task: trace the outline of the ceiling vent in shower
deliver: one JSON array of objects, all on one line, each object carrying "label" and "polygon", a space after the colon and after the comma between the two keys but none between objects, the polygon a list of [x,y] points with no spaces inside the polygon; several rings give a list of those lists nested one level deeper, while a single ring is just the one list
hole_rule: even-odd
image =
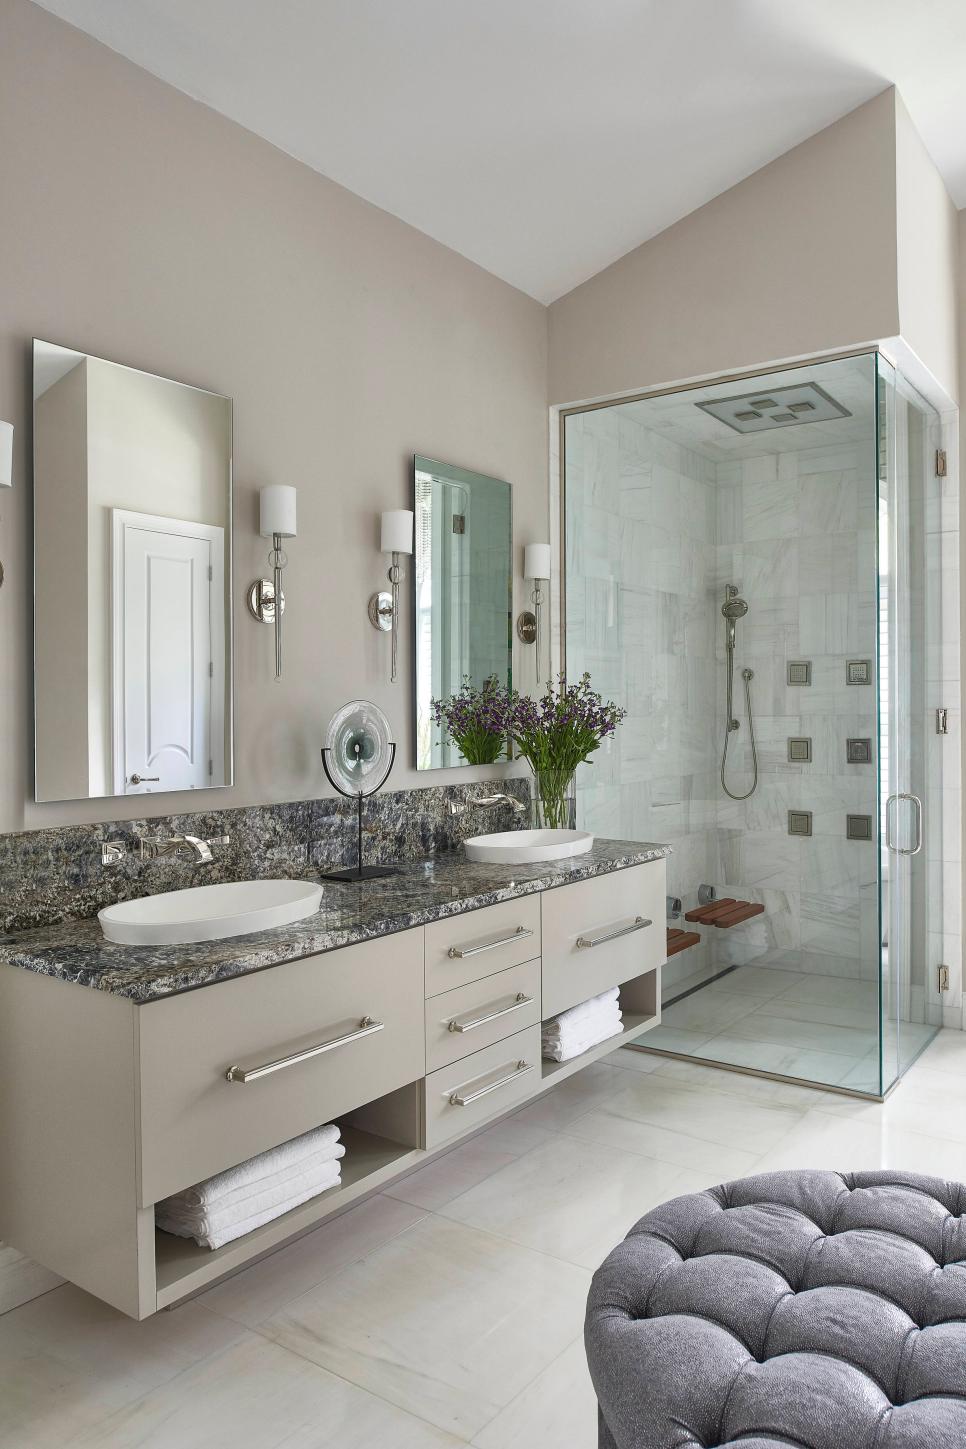
[{"label": "ceiling vent in shower", "polygon": [[766,390],[697,403],[696,406],[740,433],[751,433],[810,422],[826,421],[851,416],[850,412],[838,403],[814,381],[793,386]]}]

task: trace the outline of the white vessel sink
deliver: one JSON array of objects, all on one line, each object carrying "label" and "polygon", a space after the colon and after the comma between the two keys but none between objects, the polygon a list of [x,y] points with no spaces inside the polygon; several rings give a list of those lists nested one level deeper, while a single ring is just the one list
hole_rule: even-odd
[{"label": "white vessel sink", "polygon": [[297,922],[318,911],[323,888],[315,883],[286,879],[214,884],[161,893],[109,906],[97,912],[101,928],[107,940],[132,945],[173,944],[220,940]]},{"label": "white vessel sink", "polygon": [[591,849],[595,835],[584,831],[559,829],[546,829],[495,833],[466,839],[464,846],[467,859],[481,863],[504,864],[538,863],[561,859],[585,853]]}]

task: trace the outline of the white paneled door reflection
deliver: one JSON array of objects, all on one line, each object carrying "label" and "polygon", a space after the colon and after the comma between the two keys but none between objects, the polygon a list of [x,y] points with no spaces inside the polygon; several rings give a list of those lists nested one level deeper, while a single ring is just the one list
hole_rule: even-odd
[{"label": "white paneled door reflection", "polygon": [[214,525],[112,510],[113,657],[112,724],[115,794],[202,788],[222,779],[224,743],[223,621],[220,604],[224,591],[224,530]]}]

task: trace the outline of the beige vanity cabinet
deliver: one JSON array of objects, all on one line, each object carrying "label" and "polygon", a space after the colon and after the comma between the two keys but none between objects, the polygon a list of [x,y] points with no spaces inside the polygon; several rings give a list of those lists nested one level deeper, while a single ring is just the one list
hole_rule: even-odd
[{"label": "beige vanity cabinet", "polygon": [[[616,1038],[566,1064],[541,1061],[541,1021],[614,985],[620,988],[625,1040],[632,1040],[659,1021],[659,967],[664,958],[665,860],[658,859],[442,918],[428,925],[299,959],[143,1004],[9,965],[0,966],[0,1238],[128,1314],[140,1319],[236,1270],[469,1135],[620,1044]],[[326,1122],[338,1120],[346,1147],[339,1186],[214,1252],[154,1229],[156,1201]]]}]

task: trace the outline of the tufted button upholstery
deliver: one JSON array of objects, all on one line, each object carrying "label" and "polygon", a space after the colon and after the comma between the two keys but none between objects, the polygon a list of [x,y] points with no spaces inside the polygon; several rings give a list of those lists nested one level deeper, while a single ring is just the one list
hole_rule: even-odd
[{"label": "tufted button upholstery", "polygon": [[597,1271],[589,1295],[585,1332],[588,1360],[600,1407],[600,1449],[926,1449],[964,1449],[966,1440],[966,1186],[908,1173],[886,1171],[850,1174],[804,1170],[760,1175],[667,1202],[643,1217]]}]

